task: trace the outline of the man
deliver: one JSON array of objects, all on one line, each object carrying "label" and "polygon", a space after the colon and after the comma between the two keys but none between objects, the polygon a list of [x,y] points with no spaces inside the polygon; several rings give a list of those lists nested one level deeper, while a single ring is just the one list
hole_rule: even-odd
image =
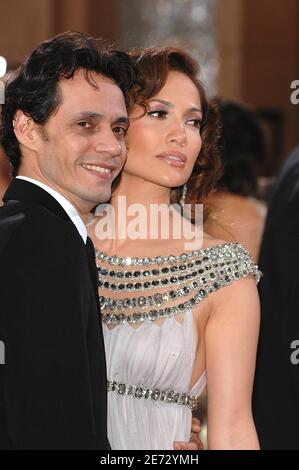
[{"label": "man", "polygon": [[262,449],[299,449],[298,427],[299,417],[299,285],[298,278],[299,246],[299,147],[297,147],[284,166],[275,188],[270,205],[262,243],[259,267],[264,274],[260,284],[261,310],[261,325],[253,399],[253,409],[257,431]]},{"label": "man", "polygon": [[127,54],[102,48],[101,44],[78,33],[65,33],[38,46],[7,85],[2,115],[2,141],[4,149],[12,165],[14,179],[4,196],[4,206],[0,208],[0,274],[1,296],[0,319],[0,340],[5,349],[5,364],[0,366],[0,449],[109,449],[106,427],[106,368],[97,292],[96,269],[92,242],[88,239],[84,222],[94,206],[110,198],[111,180],[121,171],[126,155],[124,137],[128,124],[125,97],[135,78],[134,68]]},{"label": "man", "polygon": [[[99,310],[94,250],[84,224],[92,208],[110,198],[112,180],[119,174],[126,157],[124,137],[128,126],[126,105],[128,91],[136,82],[135,69],[129,57],[122,52],[107,50],[101,44],[78,33],[65,33],[39,45],[8,83],[2,115],[3,123],[1,141],[12,165],[14,179],[4,196],[4,207],[0,208],[0,275],[1,295],[0,318],[0,449],[109,449],[106,426],[106,366]],[[193,423],[192,443],[175,443],[179,449],[198,449],[202,444],[194,434],[199,432],[198,422]]]}]

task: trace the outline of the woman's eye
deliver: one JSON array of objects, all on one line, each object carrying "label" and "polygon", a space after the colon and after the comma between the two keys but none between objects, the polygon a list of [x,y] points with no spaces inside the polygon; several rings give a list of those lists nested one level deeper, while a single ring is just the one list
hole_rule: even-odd
[{"label": "woman's eye", "polygon": [[92,127],[92,126],[89,122],[85,121],[82,121],[78,123],[79,126],[83,128],[87,128],[87,129]]},{"label": "woman's eye", "polygon": [[189,120],[188,123],[189,124],[190,124],[195,127],[200,128],[201,126],[201,121],[202,123],[201,119],[191,119],[193,120]]},{"label": "woman's eye", "polygon": [[153,117],[161,118],[165,118],[165,117],[168,113],[165,111],[159,110],[155,110],[157,111],[152,111],[148,112],[148,116],[149,115]]}]

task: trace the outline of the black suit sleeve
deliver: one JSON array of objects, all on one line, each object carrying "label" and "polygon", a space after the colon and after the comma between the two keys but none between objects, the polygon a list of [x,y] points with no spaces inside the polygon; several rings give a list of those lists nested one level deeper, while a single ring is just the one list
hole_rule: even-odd
[{"label": "black suit sleeve", "polygon": [[80,238],[75,236],[73,230],[65,230],[66,223],[53,216],[38,214],[38,217],[30,215],[14,233],[1,256],[1,288],[3,293],[0,318],[5,345],[4,396],[7,425],[12,447],[16,449],[89,449],[96,448],[96,435],[89,370],[89,361],[86,334],[88,323],[88,307],[93,301],[86,255]]},{"label": "black suit sleeve", "polygon": [[290,386],[294,392],[297,400],[299,399],[299,381],[298,368],[291,361],[291,343],[295,340],[299,340],[299,320],[298,313],[299,299],[298,276],[299,246],[299,188],[296,188],[290,201],[286,207],[283,215],[277,222],[275,226],[276,249],[274,254],[276,261],[276,265],[271,267],[274,283],[274,287],[277,288],[277,294],[273,293],[273,297],[276,301],[276,305],[273,309],[275,317],[275,324],[279,338],[277,345],[281,350],[281,355],[282,367],[288,371],[289,378],[292,383],[285,384]]}]

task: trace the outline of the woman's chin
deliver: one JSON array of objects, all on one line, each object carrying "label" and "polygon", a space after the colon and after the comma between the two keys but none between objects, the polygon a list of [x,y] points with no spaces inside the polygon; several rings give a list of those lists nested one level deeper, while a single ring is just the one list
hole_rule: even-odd
[{"label": "woman's chin", "polygon": [[130,169],[124,169],[122,173],[122,181],[128,183],[129,185],[131,180],[135,187],[139,179],[141,184],[147,183],[151,183],[155,185],[160,186],[166,187],[170,189],[176,188],[184,185],[189,178],[191,174],[177,174],[177,171],[173,172],[171,167],[168,171],[161,175],[161,167],[157,168],[153,165],[150,173],[144,172],[130,171]]}]

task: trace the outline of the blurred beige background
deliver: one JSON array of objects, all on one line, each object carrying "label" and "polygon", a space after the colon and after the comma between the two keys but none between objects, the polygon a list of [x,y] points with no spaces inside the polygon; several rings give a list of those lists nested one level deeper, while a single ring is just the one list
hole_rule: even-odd
[{"label": "blurred beige background", "polygon": [[199,56],[208,87],[213,94],[221,95],[225,98],[241,100],[261,109],[272,119],[274,138],[272,159],[265,171],[267,175],[275,174],[282,161],[299,140],[299,107],[290,103],[290,85],[292,81],[299,78],[299,0],[222,0],[25,0],[0,0],[0,54],[7,59],[9,68],[14,68],[38,42],[65,30],[74,29],[96,36],[103,36],[116,40],[124,47],[162,43],[176,43],[186,47]]}]

